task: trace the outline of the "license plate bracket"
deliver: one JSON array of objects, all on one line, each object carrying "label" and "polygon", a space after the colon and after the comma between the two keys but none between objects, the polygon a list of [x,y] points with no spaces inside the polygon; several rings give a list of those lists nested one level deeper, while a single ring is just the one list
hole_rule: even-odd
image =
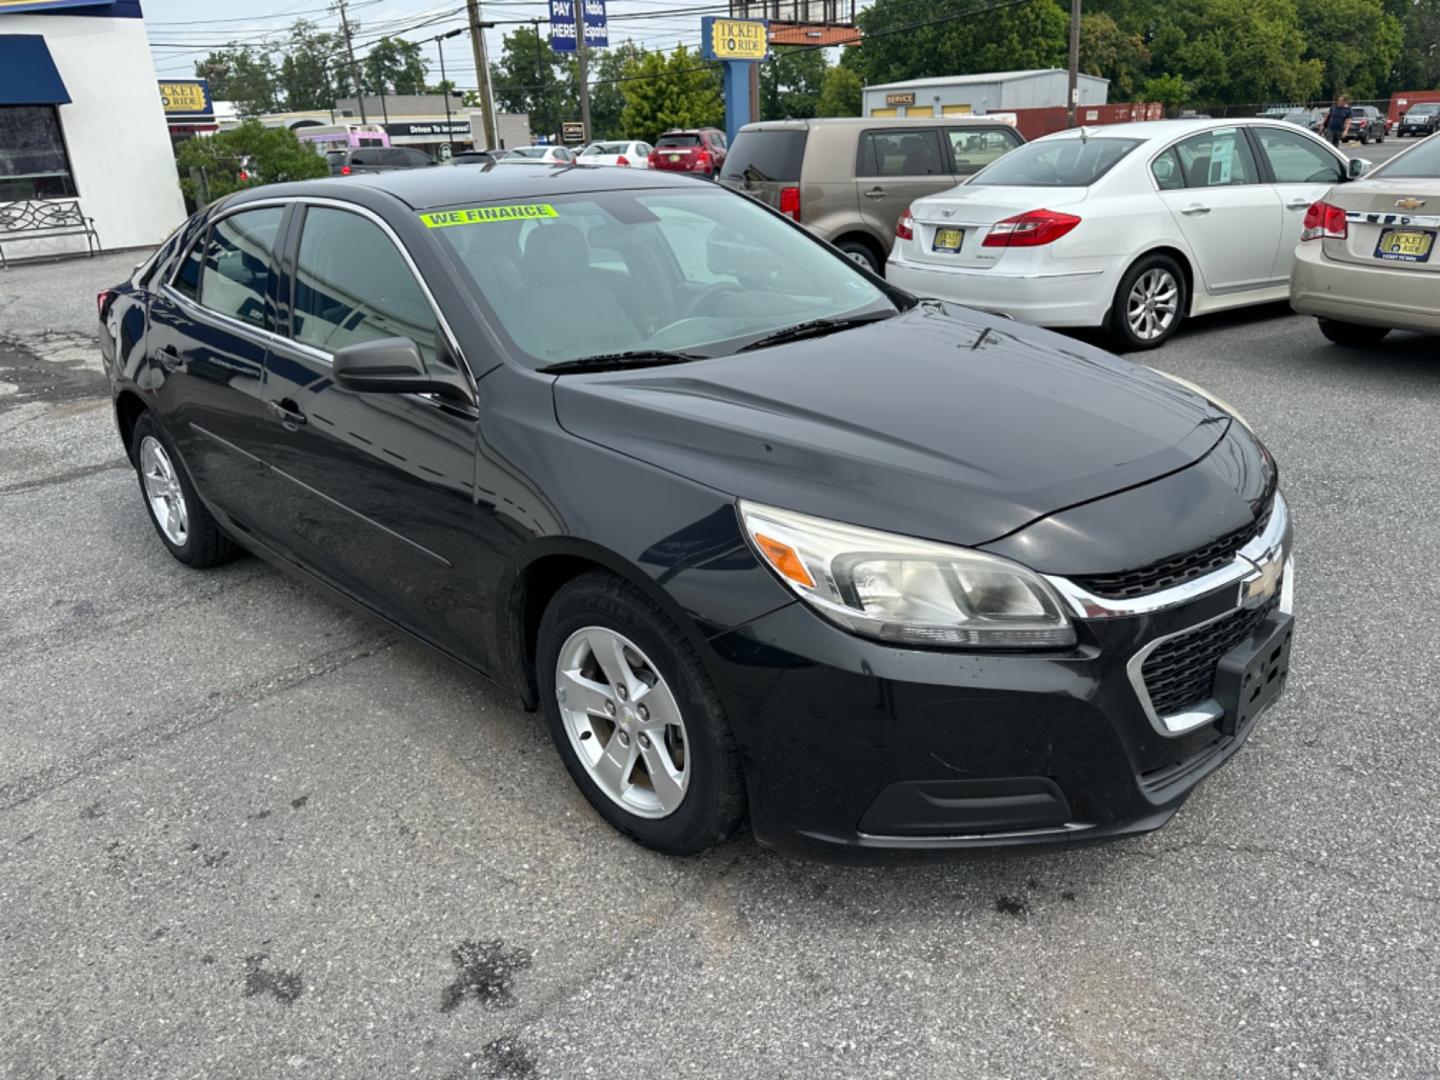
[{"label": "license plate bracket", "polygon": [[1217,665],[1214,688],[1214,697],[1225,711],[1221,729],[1227,734],[1233,734],[1249,725],[1279,697],[1288,675],[1294,623],[1292,615],[1276,609],[1251,638],[1224,655]]},{"label": "license plate bracket", "polygon": [[1375,251],[1375,257],[1388,261],[1427,262],[1433,249],[1436,233],[1432,230],[1409,228],[1388,228],[1381,231]]},{"label": "license plate bracket", "polygon": [[963,242],[964,230],[959,228],[949,227],[939,227],[935,231],[931,249],[937,253],[952,254],[958,253]]}]

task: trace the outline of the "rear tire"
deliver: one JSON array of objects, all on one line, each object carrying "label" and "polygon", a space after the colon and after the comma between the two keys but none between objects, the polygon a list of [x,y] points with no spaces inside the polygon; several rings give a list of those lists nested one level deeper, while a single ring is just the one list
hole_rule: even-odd
[{"label": "rear tire", "polygon": [[668,855],[692,855],[725,840],[741,826],[747,809],[740,757],[723,705],[693,645],[674,621],[640,589],[605,570],[582,574],[559,591],[546,608],[539,627],[536,664],[541,703],[554,742],[567,770],[593,807],[616,829],[643,845]]},{"label": "rear tire", "polygon": [[132,433],[131,454],[146,508],[157,534],[169,552],[177,561],[196,569],[209,568],[231,560],[240,554],[240,549],[222,533],[217,523],[201,501],[170,438],[146,411],[137,419]]},{"label": "rear tire", "polygon": [[1347,347],[1364,347],[1376,345],[1390,333],[1389,328],[1350,323],[1321,318],[1317,320],[1320,331],[1330,342]]},{"label": "rear tire", "polygon": [[1188,305],[1188,294],[1185,276],[1179,264],[1169,255],[1153,254],[1138,259],[1123,276],[1113,298],[1108,330],[1113,343],[1119,352],[1155,349],[1167,342],[1183,322]]},{"label": "rear tire", "polygon": [[875,253],[868,245],[860,241],[848,240],[835,245],[838,250],[852,260],[863,265],[877,275],[884,277],[884,266],[882,261],[877,260]]}]

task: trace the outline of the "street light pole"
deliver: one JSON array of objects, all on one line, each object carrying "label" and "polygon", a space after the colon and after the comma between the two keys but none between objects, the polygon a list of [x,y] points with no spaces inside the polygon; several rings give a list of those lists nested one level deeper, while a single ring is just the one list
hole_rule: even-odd
[{"label": "street light pole", "polygon": [[443,50],[443,41],[465,32],[465,28],[462,27],[437,35],[433,39],[437,45],[437,50],[442,78],[441,85],[445,100],[445,111],[446,119],[445,142],[450,142],[451,115],[450,98],[450,89],[445,70],[445,64]]},{"label": "street light pole", "polygon": [[1071,0],[1068,77],[1069,126],[1073,128],[1077,123],[1079,89],[1078,88],[1078,77],[1080,42],[1080,28],[1082,0]]}]

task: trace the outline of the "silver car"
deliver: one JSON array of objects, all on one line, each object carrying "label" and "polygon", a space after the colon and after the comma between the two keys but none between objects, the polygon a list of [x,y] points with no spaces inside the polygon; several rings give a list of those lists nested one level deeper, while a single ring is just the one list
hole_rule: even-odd
[{"label": "silver car", "polygon": [[1290,300],[1296,312],[1317,316],[1322,334],[1335,343],[1358,346],[1377,343],[1393,328],[1440,334],[1440,184],[1440,134],[1411,147],[1362,179],[1336,186],[1308,209],[1291,273]]}]

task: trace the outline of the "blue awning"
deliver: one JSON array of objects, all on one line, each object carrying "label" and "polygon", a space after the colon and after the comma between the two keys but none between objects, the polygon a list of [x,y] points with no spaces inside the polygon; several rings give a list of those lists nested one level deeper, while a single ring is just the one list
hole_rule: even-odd
[{"label": "blue awning", "polygon": [[52,59],[44,38],[38,35],[0,35],[0,105],[70,104],[71,99]]}]

